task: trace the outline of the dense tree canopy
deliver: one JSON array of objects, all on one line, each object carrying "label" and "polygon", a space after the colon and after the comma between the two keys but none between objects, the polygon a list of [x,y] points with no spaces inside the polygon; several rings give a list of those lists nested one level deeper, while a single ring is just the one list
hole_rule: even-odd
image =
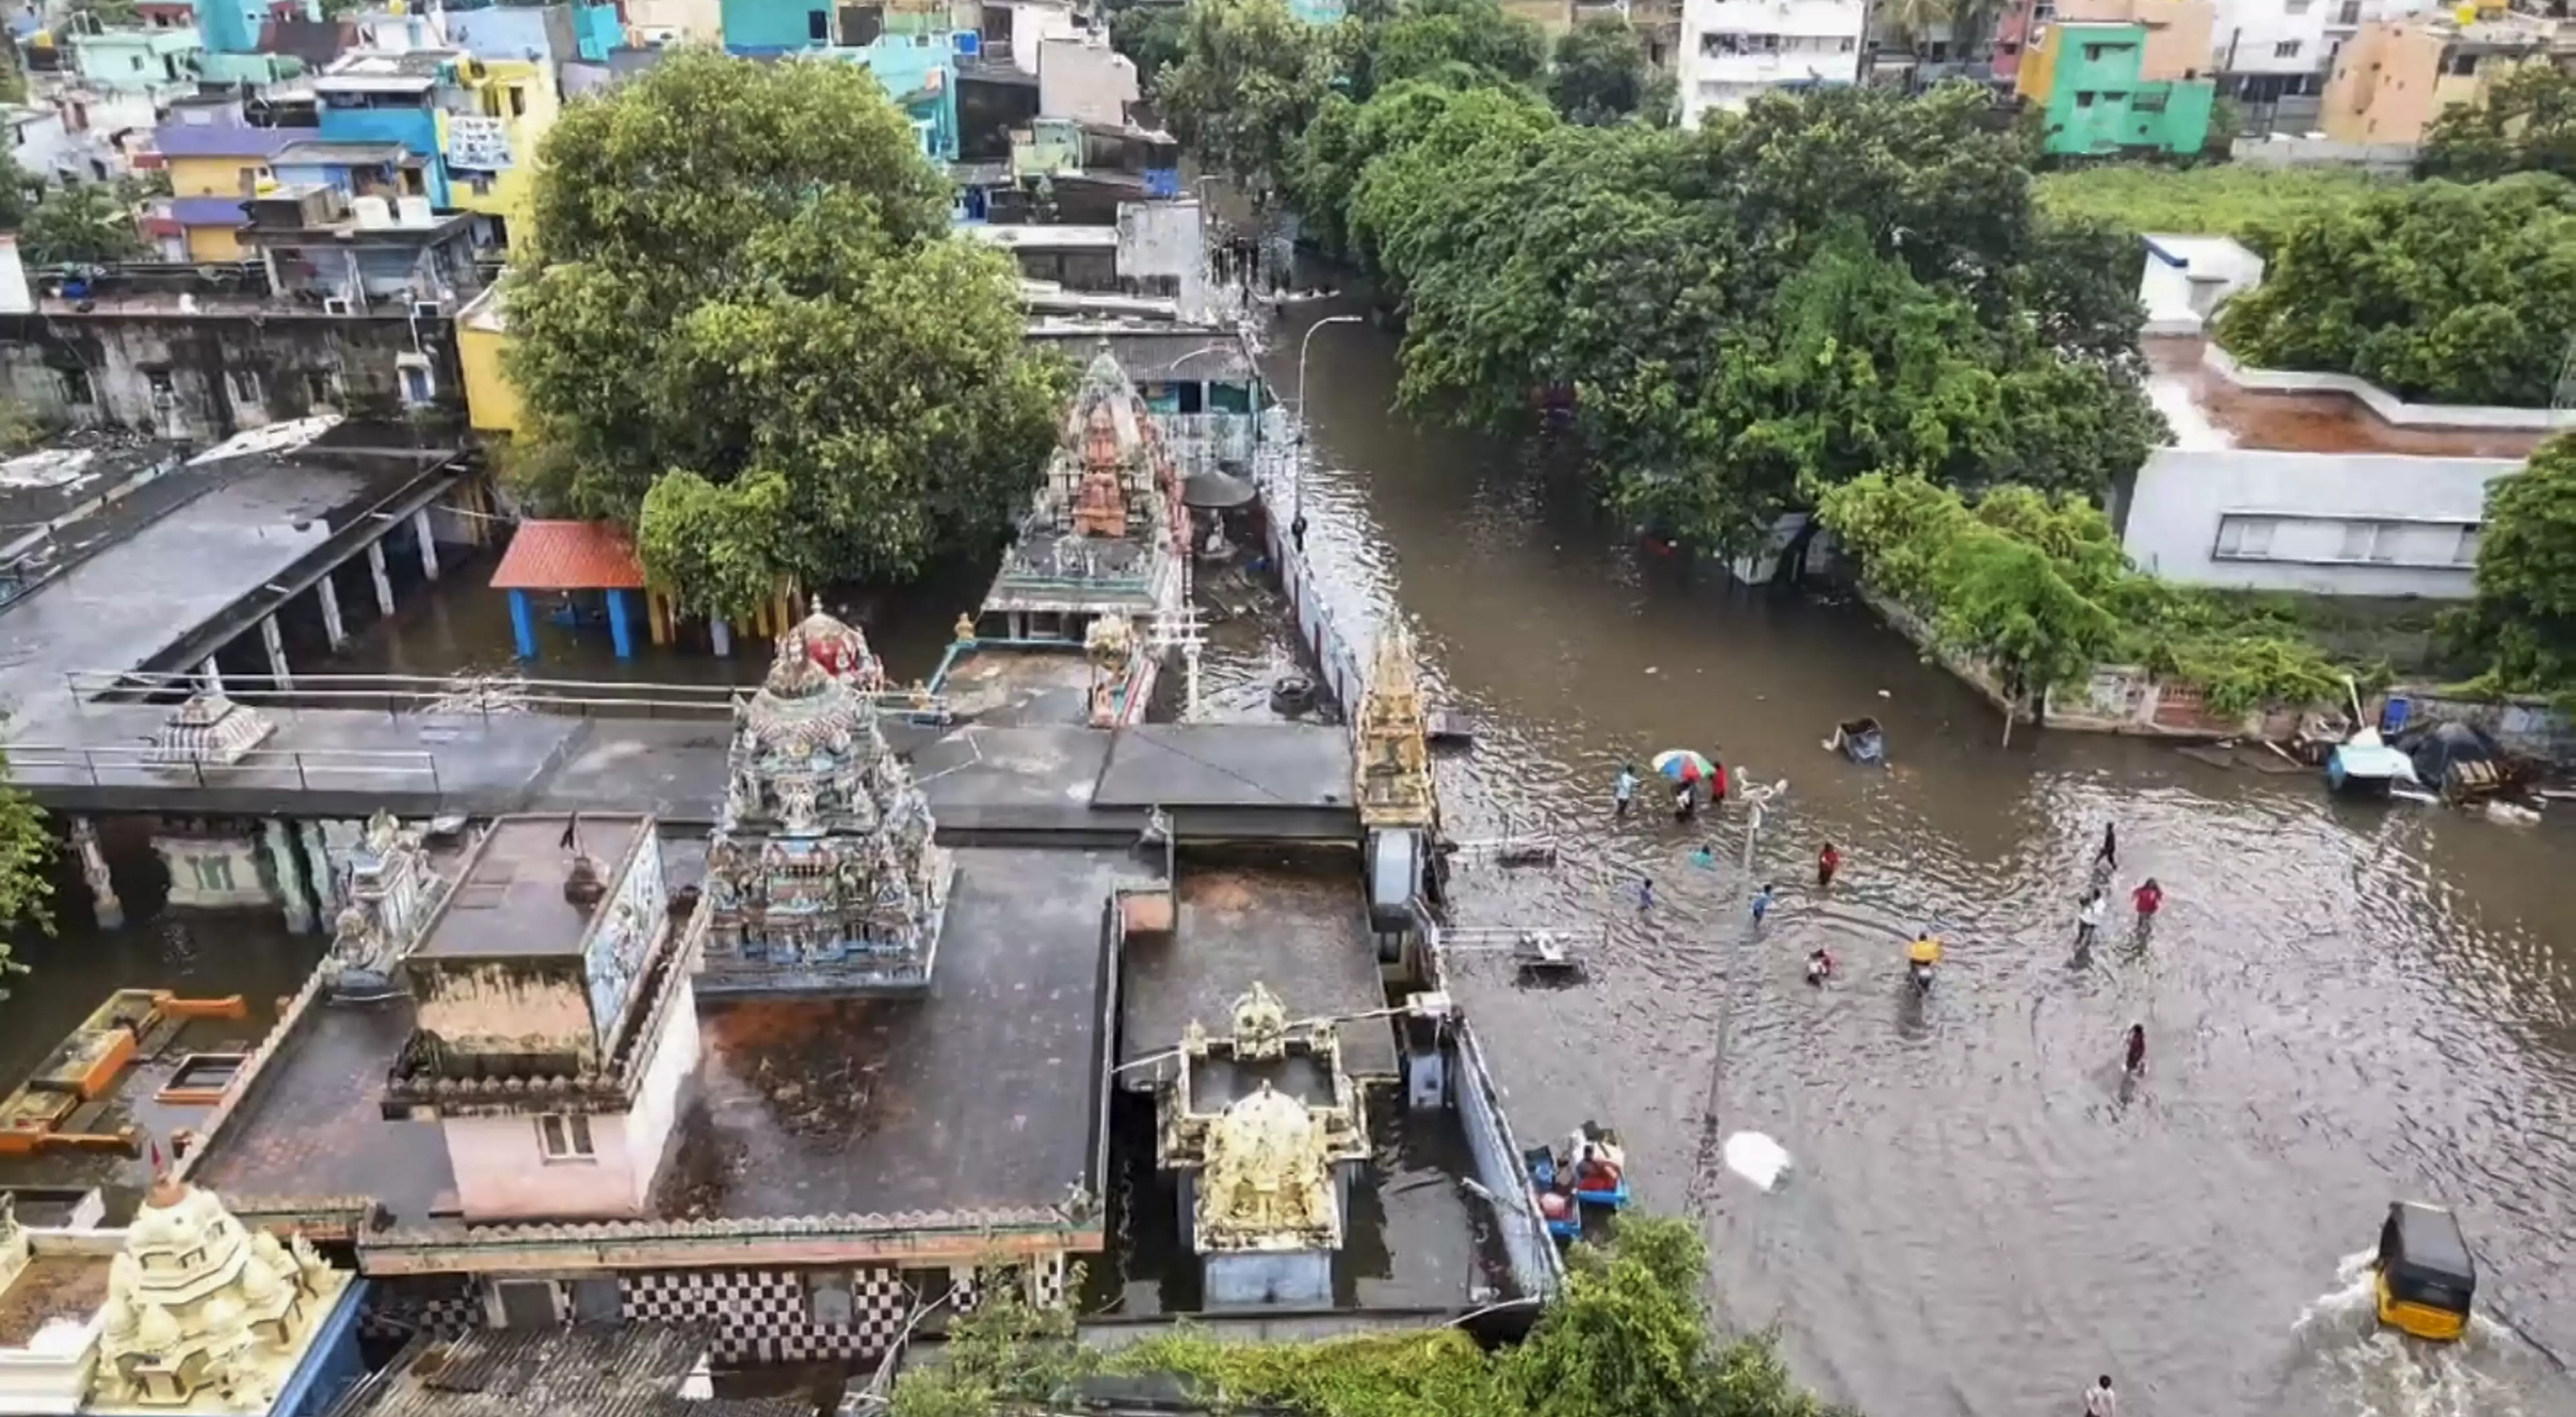
[{"label": "dense tree canopy", "polygon": [[1033,480],[1050,439],[1057,371],[1027,351],[1008,262],[950,235],[945,181],[921,154],[911,128],[863,69],[832,63],[763,64],[689,50],[601,100],[572,107],[547,138],[531,233],[507,286],[513,372],[531,420],[522,478],[542,504],[570,515],[613,518],[637,529],[648,572],[696,609],[734,614],[781,574],[819,581],[909,574],[944,543],[998,533]]},{"label": "dense tree canopy", "polygon": [[22,253],[30,265],[84,264],[138,259],[149,251],[136,226],[132,207],[116,185],[87,183],[73,186],[47,189],[24,214],[19,230]]},{"label": "dense tree canopy", "polygon": [[2490,484],[2477,559],[2475,600],[2456,624],[2471,647],[2491,659],[2493,687],[2511,692],[2576,693],[2576,434],[2563,434],[2541,447],[2524,470]]},{"label": "dense tree canopy", "polygon": [[1559,113],[1574,123],[1597,124],[1640,114],[1652,86],[1644,45],[1636,28],[1623,17],[1597,14],[1584,20],[1558,39],[1547,87]]},{"label": "dense tree canopy", "polygon": [[2227,350],[2250,363],[2272,367],[2350,373],[2414,400],[2545,407],[2576,331],[2576,183],[2535,172],[2472,187],[2437,181],[2390,189],[2340,209],[2315,212],[2253,240],[2270,262],[2263,285],[2228,304],[2218,323]]},{"label": "dense tree canopy", "polygon": [[2576,74],[2540,61],[2515,69],[2493,85],[2482,103],[2447,106],[2428,129],[2417,164],[2420,176],[2480,182],[2519,171],[2543,171],[2576,180]]},{"label": "dense tree canopy", "polygon": [[1186,6],[1154,3],[1128,4],[1110,11],[1109,30],[1113,48],[1134,62],[1141,87],[1149,98],[1158,93],[1164,71],[1178,64],[1183,57],[1188,21]]},{"label": "dense tree canopy", "polygon": [[1165,71],[1157,94],[1174,134],[1212,168],[1234,179],[1256,203],[1267,204],[1291,167],[1298,142],[1322,106],[1333,79],[1332,41],[1326,33],[1295,18],[1282,0],[1192,0],[1178,63]]},{"label": "dense tree canopy", "polygon": [[1749,544],[1823,488],[1872,470],[1909,470],[1965,487],[2003,481],[2096,495],[2140,463],[2163,431],[2139,384],[2133,235],[2093,222],[2046,222],[2035,213],[2025,155],[2013,137],[1988,130],[1982,93],[1963,87],[1916,100],[1863,90],[1769,97],[1699,133],[1567,124],[1526,85],[1412,80],[1365,102],[1329,98],[1303,141],[1290,191],[1312,234],[1367,272],[1405,315],[1401,395],[1412,408],[1505,429],[1543,402],[1569,408],[1612,497],[1681,538],[1721,548]]}]

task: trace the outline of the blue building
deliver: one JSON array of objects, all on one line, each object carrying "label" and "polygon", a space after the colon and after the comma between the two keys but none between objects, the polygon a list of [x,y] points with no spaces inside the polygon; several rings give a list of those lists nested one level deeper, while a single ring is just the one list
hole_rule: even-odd
[{"label": "blue building", "polygon": [[313,82],[319,105],[319,140],[332,144],[394,144],[421,160],[422,189],[435,209],[454,206],[443,156],[434,93],[461,56],[454,51],[441,49],[400,52],[362,51],[343,56]]}]

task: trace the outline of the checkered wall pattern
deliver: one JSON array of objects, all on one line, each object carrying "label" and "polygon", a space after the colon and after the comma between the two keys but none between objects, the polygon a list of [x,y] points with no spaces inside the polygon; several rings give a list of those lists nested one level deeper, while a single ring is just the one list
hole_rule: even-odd
[{"label": "checkered wall pattern", "polygon": [[432,1276],[379,1280],[370,1285],[368,1303],[360,1319],[360,1332],[365,1337],[401,1340],[423,1330],[450,1337],[483,1324],[483,1305],[475,1283],[463,1276]]},{"label": "checkered wall pattern", "polygon": [[806,1272],[765,1270],[709,1270],[621,1275],[621,1315],[629,1320],[713,1322],[717,1329],[717,1360],[731,1365],[877,1359],[897,1340],[914,1307],[913,1293],[897,1270],[866,1268],[826,1273],[847,1275],[851,1297],[848,1323],[816,1320]]}]

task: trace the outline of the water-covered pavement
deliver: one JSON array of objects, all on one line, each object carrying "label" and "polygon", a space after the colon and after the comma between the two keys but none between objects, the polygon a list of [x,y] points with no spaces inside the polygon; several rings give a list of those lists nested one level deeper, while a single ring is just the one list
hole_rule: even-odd
[{"label": "water-covered pavement", "polygon": [[[1918,1417],[2069,1411],[2095,1372],[2114,1372],[2133,1410],[2163,1413],[2576,1413],[2576,1387],[2502,1327],[2431,1361],[2372,1334],[2337,1266],[2372,1243],[2388,1200],[2428,1197],[2462,1209],[2496,1309],[2563,1353],[2576,1354],[2576,945],[2561,878],[2576,862],[2565,828],[2514,829],[2429,811],[2339,806],[2312,779],[2223,772],[2151,744],[2051,734],[1999,748],[1997,718],[1857,608],[1736,589],[1636,549],[1509,449],[1422,431],[1389,412],[1393,341],[1362,327],[1316,338],[1309,403],[1319,464],[1306,491],[1311,545],[1340,584],[1346,624],[1409,617],[1441,700],[1484,720],[1481,745],[1443,767],[1443,795],[1458,835],[1554,833],[1562,863],[1549,871],[1469,870],[1456,891],[1464,923],[1610,926],[1590,984],[1566,991],[1519,988],[1498,962],[1466,961],[1452,984],[1479,1021],[1523,1131],[1549,1134],[1594,1117],[1628,1134],[1645,1205],[1704,1216],[1723,1316],[1744,1327],[1777,1325],[1802,1375],[1867,1412]],[[1607,787],[1619,761],[1690,746],[1792,787],[1744,873],[1740,809],[1687,830],[1658,815],[1612,822]],[[2118,822],[2122,886],[2153,874],[2170,894],[2152,941],[2130,940],[2125,920],[2085,959],[2072,950],[2076,897],[2104,823]],[[1778,1137],[1796,1167],[1768,1194],[1724,1171],[1718,1149],[1738,1129]],[[1833,722],[1865,712],[1889,725],[1895,768],[1859,770],[1821,748]],[[1902,941],[1927,924],[1951,942],[1934,997],[1918,1003],[1899,980]],[[1803,956],[1820,943],[1843,957],[1846,978],[1820,992],[1802,982]],[[2123,1082],[2121,1036],[2136,1021],[2150,1037],[2145,1077]],[[1756,931],[1744,903],[1757,878],[1780,882],[1783,906]],[[1830,893],[1814,891],[1812,857],[1830,838],[1848,859]],[[1249,681],[1274,646],[1209,671]],[[1701,839],[1718,841],[1718,869],[1687,864]],[[1652,874],[1659,904],[1640,913],[1634,883]]]}]

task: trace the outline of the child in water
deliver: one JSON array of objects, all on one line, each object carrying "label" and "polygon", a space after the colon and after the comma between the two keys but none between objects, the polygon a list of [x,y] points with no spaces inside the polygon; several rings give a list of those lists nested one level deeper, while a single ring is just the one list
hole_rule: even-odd
[{"label": "child in water", "polygon": [[1820,946],[1811,952],[1806,965],[1806,979],[1812,985],[1821,987],[1834,972],[1835,962],[1828,951]]},{"label": "child in water", "polygon": [[1817,885],[1820,890],[1829,887],[1841,863],[1841,855],[1834,844],[1827,842],[1822,846],[1817,859]]},{"label": "child in water", "polygon": [[1757,926],[1762,924],[1774,901],[1774,885],[1765,882],[1751,899],[1752,918]]},{"label": "child in water", "polygon": [[2133,1076],[2142,1072],[2146,1056],[2146,1038],[2142,1023],[2134,1023],[2127,1035],[2125,1049],[2125,1071]]},{"label": "child in water", "polygon": [[1690,864],[1699,869],[1712,870],[1716,868],[1716,860],[1713,849],[1708,843],[1702,843],[1689,855]]}]

